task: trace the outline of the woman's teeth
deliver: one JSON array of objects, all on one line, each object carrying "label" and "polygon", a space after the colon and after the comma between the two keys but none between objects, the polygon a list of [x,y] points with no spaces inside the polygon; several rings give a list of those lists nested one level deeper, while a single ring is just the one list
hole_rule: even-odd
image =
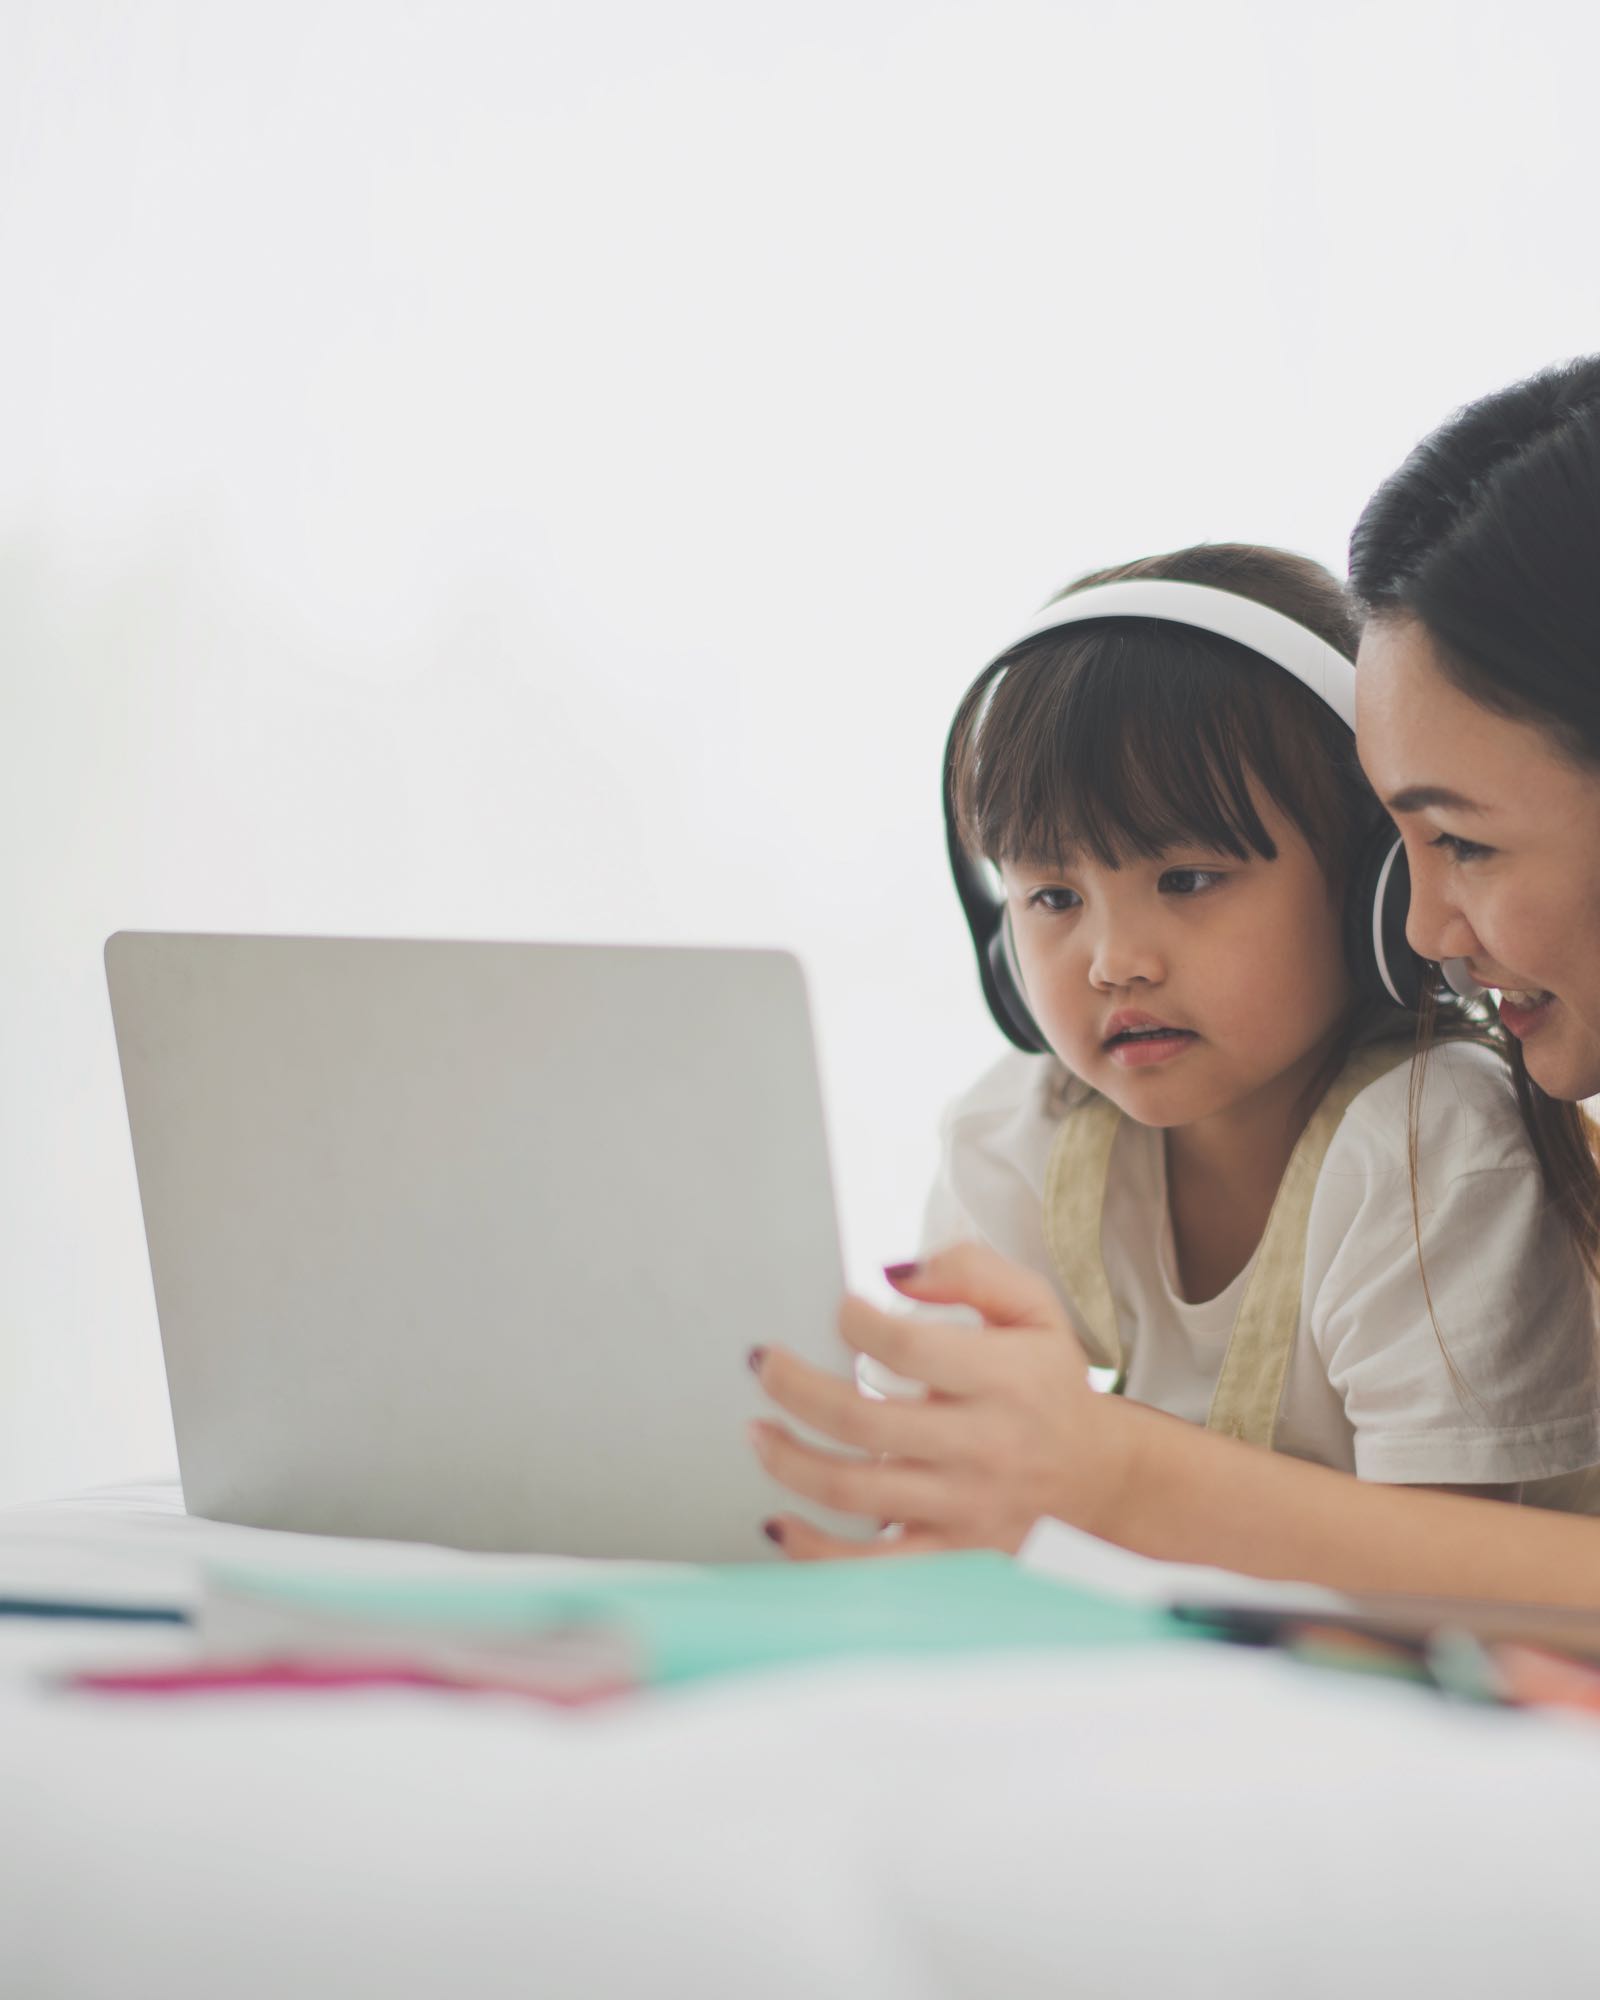
[{"label": "woman's teeth", "polygon": [[1502,999],[1516,1009],[1530,1010],[1542,1004],[1553,996],[1549,991],[1527,991],[1505,988],[1501,992]]}]

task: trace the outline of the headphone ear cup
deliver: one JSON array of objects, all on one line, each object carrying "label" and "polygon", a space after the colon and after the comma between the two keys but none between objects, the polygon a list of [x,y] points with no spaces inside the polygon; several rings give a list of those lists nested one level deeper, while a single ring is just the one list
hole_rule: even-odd
[{"label": "headphone ear cup", "polygon": [[1427,987],[1438,980],[1436,969],[1412,949],[1405,934],[1410,902],[1410,875],[1404,847],[1389,825],[1377,828],[1353,871],[1345,909],[1345,940],[1347,961],[1363,995],[1417,1012]]},{"label": "headphone ear cup", "polygon": [[[942,791],[947,855],[954,884],[977,959],[982,990],[992,1017],[1011,1044],[1027,1053],[1044,1053],[1049,1047],[1031,1016],[1012,945],[1008,913],[1003,896],[997,895],[983,868],[966,852],[959,827],[953,788],[953,754],[963,711],[959,711],[946,742]],[[963,703],[963,709],[983,683],[983,676]]]},{"label": "headphone ear cup", "polygon": [[1027,1002],[1013,943],[1008,913],[1003,905],[996,905],[997,922],[984,951],[984,986],[991,1010],[1011,1041],[1029,1053],[1045,1053],[1048,1045],[1033,1018]]}]

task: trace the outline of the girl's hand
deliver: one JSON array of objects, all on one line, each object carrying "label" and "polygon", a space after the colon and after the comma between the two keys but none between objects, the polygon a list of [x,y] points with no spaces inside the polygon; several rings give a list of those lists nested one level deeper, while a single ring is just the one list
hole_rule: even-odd
[{"label": "girl's hand", "polygon": [[1091,1529],[1103,1510],[1111,1512],[1127,1463],[1120,1400],[1096,1393],[1087,1382],[1087,1359],[1056,1296],[1043,1280],[970,1243],[886,1274],[899,1292],[920,1303],[967,1305],[983,1315],[983,1332],[881,1311],[860,1298],[846,1297],[838,1321],[846,1345],[929,1387],[927,1400],[869,1400],[849,1381],[815,1368],[782,1349],[755,1350],[751,1362],[771,1400],[806,1426],[853,1449],[846,1456],[804,1444],[782,1423],[754,1424],[752,1440],[765,1470],[795,1494],[831,1510],[904,1525],[900,1537],[864,1543],[829,1535],[795,1515],[780,1516],[767,1530],[798,1561],[987,1546],[1013,1553],[1038,1517],[1053,1514]]}]

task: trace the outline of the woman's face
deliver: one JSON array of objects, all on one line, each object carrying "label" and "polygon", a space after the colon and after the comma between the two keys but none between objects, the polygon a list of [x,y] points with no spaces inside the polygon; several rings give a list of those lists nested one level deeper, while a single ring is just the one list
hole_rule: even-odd
[{"label": "woman's face", "polygon": [[1447,678],[1426,628],[1409,617],[1385,617],[1368,624],[1357,660],[1358,749],[1367,774],[1403,836],[1413,884],[1407,937],[1429,959],[1463,958],[1479,982],[1502,992],[1501,1021],[1523,1041],[1528,1074],[1550,1096],[1575,1100],[1600,1093],[1600,771],[1574,762],[1542,728],[1486,710]]}]

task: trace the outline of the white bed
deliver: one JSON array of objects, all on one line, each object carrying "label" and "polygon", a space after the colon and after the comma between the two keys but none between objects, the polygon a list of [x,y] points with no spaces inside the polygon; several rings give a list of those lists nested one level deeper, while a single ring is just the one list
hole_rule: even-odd
[{"label": "white bed", "polygon": [[[888,1664],[765,1675],[568,1714],[508,1699],[398,1692],[120,1701],[52,1693],[41,1676],[62,1664],[168,1653],[187,1644],[179,1629],[47,1625],[0,1617],[0,1991],[10,2000],[254,2000],[254,1996],[740,1995],[775,2000],[1141,1995],[1489,1995],[1600,1992],[1600,1725],[1461,1708],[1405,1687],[1324,1674],[1229,1648]],[[447,1569],[508,1559],[271,1535],[188,1519],[173,1486],[132,1488],[0,1513],[0,1592],[190,1599],[201,1557]]]}]

